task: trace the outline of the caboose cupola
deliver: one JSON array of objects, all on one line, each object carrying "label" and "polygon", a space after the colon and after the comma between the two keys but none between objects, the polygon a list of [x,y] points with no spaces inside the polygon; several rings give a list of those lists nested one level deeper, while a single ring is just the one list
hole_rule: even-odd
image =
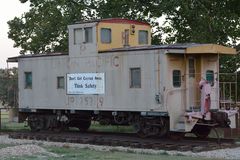
[{"label": "caboose cupola", "polygon": [[147,45],[151,45],[151,26],[147,23],[134,20],[130,20],[117,18],[113,18],[111,19],[106,19],[91,21],[84,22],[73,24],[68,26],[69,34],[69,54],[73,56],[77,56],[81,55],[85,53],[92,54],[96,53],[100,51],[104,51],[116,48],[131,47],[143,46]]}]

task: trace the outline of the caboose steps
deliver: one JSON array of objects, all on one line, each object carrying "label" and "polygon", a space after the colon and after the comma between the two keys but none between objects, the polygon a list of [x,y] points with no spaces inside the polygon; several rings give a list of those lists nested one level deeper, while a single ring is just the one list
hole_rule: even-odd
[{"label": "caboose steps", "polygon": [[175,126],[174,131],[179,132],[186,132],[185,127],[185,123],[183,122],[179,122],[176,124],[176,128]]},{"label": "caboose steps", "polygon": [[183,115],[182,114],[179,118],[179,119],[174,128],[172,131],[181,132],[186,132],[186,128],[185,124],[186,126],[185,121],[185,116]]}]

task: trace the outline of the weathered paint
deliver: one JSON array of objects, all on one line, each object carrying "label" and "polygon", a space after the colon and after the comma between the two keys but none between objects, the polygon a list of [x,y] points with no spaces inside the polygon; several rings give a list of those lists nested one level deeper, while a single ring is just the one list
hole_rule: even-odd
[{"label": "weathered paint", "polygon": [[[139,31],[140,30],[144,30],[148,31],[148,44],[144,44],[146,45],[150,45],[151,43],[151,29],[149,25],[140,25],[128,23],[120,24],[111,23],[99,22],[97,26],[97,41],[98,51],[102,51],[107,50],[114,48],[123,48],[124,46],[123,39],[122,35],[125,30],[131,30],[131,25],[134,25],[135,27],[135,32],[136,33],[132,34],[129,33],[129,46],[141,46],[138,41]],[[101,40],[101,28],[107,28],[111,29],[112,35],[112,40],[110,44],[102,43]]]},{"label": "weathered paint", "polygon": [[[157,64],[157,60],[155,57],[156,51],[143,51],[141,52],[135,52],[130,55],[126,53],[110,53],[100,54],[94,57],[90,56],[86,57],[79,57],[69,58],[69,56],[64,56],[57,59],[52,57],[46,57],[42,58],[40,57],[29,59],[21,59],[19,62],[19,69],[20,99],[19,106],[21,108],[48,109],[50,105],[52,109],[66,109],[66,108],[78,110],[93,110],[134,111],[165,111],[155,100],[155,95],[159,92],[157,87],[155,86],[157,78],[152,78],[157,76],[156,72],[157,66],[151,64]],[[105,73],[105,79],[106,89],[105,94],[95,95],[66,95],[66,85],[64,89],[57,89],[56,84],[57,80],[57,76],[64,76],[66,81],[66,73]],[[130,88],[130,78],[129,76],[130,68],[135,68],[140,66],[142,78],[141,82],[142,84],[141,88]],[[33,82],[32,89],[24,89],[24,72],[32,72],[32,78]]]},{"label": "weathered paint", "polygon": [[[65,89],[57,89],[57,76],[65,76],[68,71],[68,56],[59,56],[57,57],[41,57],[25,59],[19,59],[18,71],[19,75],[18,82],[19,80],[19,108],[27,108],[31,109],[42,108],[49,109],[50,107],[57,108],[62,108],[60,109],[68,108],[66,93]],[[32,72],[32,89],[25,89],[25,77],[24,72]]]}]

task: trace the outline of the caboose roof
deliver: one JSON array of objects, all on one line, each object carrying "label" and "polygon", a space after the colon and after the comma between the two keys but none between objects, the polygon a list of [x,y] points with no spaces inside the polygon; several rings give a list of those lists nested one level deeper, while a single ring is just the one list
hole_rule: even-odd
[{"label": "caboose roof", "polygon": [[[236,49],[229,47],[224,46],[215,44],[207,44],[189,43],[184,43],[182,44],[178,44],[160,45],[143,46],[133,47],[119,48],[103,51],[99,52],[101,53],[108,52],[115,52],[128,51],[147,50],[164,49],[169,50],[165,53],[173,53],[192,54],[237,54]],[[175,52],[175,51],[183,50],[180,52]]]},{"label": "caboose roof", "polygon": [[[164,53],[172,54],[170,53],[187,54],[237,54],[236,49],[233,48],[220,45],[212,44],[204,44],[190,43],[186,43],[184,44],[180,44],[160,45],[156,45],[144,46],[132,47],[120,48],[112,49],[104,51],[100,51],[99,53],[116,52],[131,51],[150,50],[155,50],[164,49],[167,51]],[[15,57],[11,57],[7,59],[7,62],[18,62],[18,59],[21,58],[32,58],[37,57],[56,56],[65,56],[69,54],[65,53],[50,53],[48,54],[40,54],[26,55],[22,55]]]},{"label": "caboose roof", "polygon": [[67,56],[68,54],[67,53],[63,53],[59,52],[60,53],[53,53],[39,54],[32,54],[22,55],[14,57],[9,57],[7,60],[7,62],[18,62],[18,59],[23,58],[30,58],[43,57],[58,56]]},{"label": "caboose roof", "polygon": [[202,54],[206,53],[209,54],[207,53],[220,54],[237,54],[236,49],[229,47],[224,46],[215,44],[202,44],[200,45],[195,45],[194,47],[194,45],[187,48],[186,49],[186,54],[197,54],[201,53]]},{"label": "caboose roof", "polygon": [[98,23],[102,23],[100,22],[107,23],[115,23],[128,24],[143,25],[151,26],[150,25],[150,24],[146,22],[135,20],[126,19],[120,18],[109,18],[105,19],[95,19],[87,21],[83,21],[74,23],[74,24],[78,24],[91,23],[95,23],[93,22]]}]

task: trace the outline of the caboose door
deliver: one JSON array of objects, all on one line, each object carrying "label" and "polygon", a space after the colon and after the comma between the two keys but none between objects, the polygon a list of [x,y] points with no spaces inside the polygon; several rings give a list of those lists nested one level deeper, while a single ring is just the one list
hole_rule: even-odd
[{"label": "caboose door", "polygon": [[170,130],[176,130],[180,128],[176,125],[181,119],[184,116],[186,105],[185,82],[184,78],[185,70],[185,62],[184,55],[180,54],[176,54],[170,53],[172,54],[167,55],[167,70],[165,82],[166,86],[165,92],[165,105],[169,114],[170,120]]}]

